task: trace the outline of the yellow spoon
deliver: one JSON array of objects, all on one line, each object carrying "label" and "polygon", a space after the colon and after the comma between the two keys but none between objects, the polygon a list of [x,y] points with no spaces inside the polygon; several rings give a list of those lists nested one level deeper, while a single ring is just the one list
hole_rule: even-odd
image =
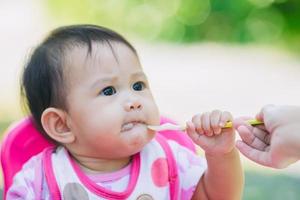
[{"label": "yellow spoon", "polygon": [[[183,126],[169,123],[163,123],[165,124],[157,125],[158,126],[152,125],[148,125],[147,128],[156,131],[158,131],[173,130],[184,131],[186,130],[186,126],[184,124]],[[246,122],[251,125],[254,126],[258,125],[262,125],[263,123],[264,122],[254,119],[250,119],[252,120],[247,120]],[[224,126],[223,128],[232,128],[233,125],[232,122],[227,122]]]}]

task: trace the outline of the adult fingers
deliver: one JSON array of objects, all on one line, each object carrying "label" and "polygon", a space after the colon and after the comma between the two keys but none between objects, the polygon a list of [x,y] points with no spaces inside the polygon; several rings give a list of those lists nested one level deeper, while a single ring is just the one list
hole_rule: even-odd
[{"label": "adult fingers", "polygon": [[244,126],[240,126],[237,130],[240,136],[244,143],[245,143],[255,149],[263,151],[268,145],[268,144],[261,140],[253,133],[253,129],[251,130]]},{"label": "adult fingers", "polygon": [[268,151],[261,151],[254,148],[253,148],[245,143],[241,141],[237,141],[236,144],[236,146],[243,155],[249,159],[261,165],[265,166],[272,167],[271,163],[270,154]]}]

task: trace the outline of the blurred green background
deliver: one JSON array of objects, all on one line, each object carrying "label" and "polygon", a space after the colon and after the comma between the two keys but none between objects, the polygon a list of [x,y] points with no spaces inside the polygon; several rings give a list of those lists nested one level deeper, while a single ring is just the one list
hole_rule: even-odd
[{"label": "blurred green background", "polygon": [[300,51],[300,2],[296,0],[228,0],[224,1],[220,0],[123,0],[90,0],[86,1],[76,0],[48,0],[48,7],[51,15],[56,19],[67,23],[72,22],[88,22],[100,24],[113,28],[122,32],[133,34],[147,40],[188,43],[203,41],[212,41],[230,43],[259,43],[277,45],[296,51]]},{"label": "blurred green background", "polygon": [[[210,85],[212,89],[216,89],[221,95],[206,90],[207,101],[203,96],[193,101],[207,107],[211,104],[213,108],[226,105],[237,114],[253,113],[262,105],[266,103],[290,103],[300,102],[299,92],[300,56],[300,1],[294,0],[183,0],[49,0],[42,1],[28,0],[23,2],[17,1],[0,1],[0,11],[5,16],[0,20],[2,31],[6,35],[0,42],[5,45],[0,48],[2,59],[0,80],[2,97],[0,101],[0,130],[1,136],[10,123],[21,118],[24,114],[19,106],[18,85],[18,76],[27,54],[34,45],[41,40],[48,31],[60,25],[79,23],[94,23],[109,27],[121,33],[137,43],[140,49],[151,49],[141,53],[147,67],[147,54],[151,55],[148,60],[154,71],[148,68],[150,79],[160,82],[154,85],[154,90],[163,97],[157,101],[165,113],[171,113],[175,107],[183,107],[174,118],[182,120],[184,115],[190,116],[194,108],[191,102],[191,112],[188,105],[182,106],[182,102],[177,103],[174,99],[173,105],[168,107],[170,103],[162,100],[172,98],[162,87],[163,75],[157,75],[158,69],[160,74],[164,74],[163,67],[169,70],[179,57],[184,54],[193,54],[196,61],[201,52],[204,56],[200,60],[211,54],[220,54],[233,62],[225,61],[218,57],[209,57],[204,65],[207,69],[197,69],[196,73],[202,70],[212,70],[216,66],[225,68],[213,70],[227,75],[236,72],[241,83],[249,81],[251,85],[257,84],[244,93],[241,89],[249,85],[239,85],[232,81],[227,84],[233,87],[232,91],[241,90],[240,95],[229,98],[227,94],[229,89],[224,93],[217,87]],[[283,199],[300,199],[300,172],[298,166],[283,170],[272,170],[254,164],[243,158],[246,176],[246,182],[244,196],[244,200]],[[191,93],[187,101],[194,98],[193,89],[179,88],[168,88],[178,95],[180,90]],[[229,68],[236,63],[235,59],[246,60],[242,61],[235,65],[256,61],[251,67]],[[251,80],[240,74],[249,73],[258,69],[257,79]],[[264,94],[266,90],[278,82],[274,88],[281,93]],[[158,48],[163,58],[157,58],[159,63],[151,63]],[[249,98],[248,94],[257,94],[256,99],[257,104]],[[165,64],[168,59],[172,60],[170,66],[154,66]],[[184,68],[194,74],[194,68],[188,69],[189,62]],[[178,77],[164,82],[178,82]],[[209,64],[214,59],[222,61],[218,63]],[[274,58],[274,66],[266,66]],[[215,81],[225,82],[218,77]],[[264,55],[265,50],[272,52]],[[15,66],[13,70],[7,66]],[[177,68],[173,66],[173,73]],[[203,111],[202,106],[198,110]],[[25,19],[24,23],[19,21]],[[217,44],[216,47],[210,43]]]}]

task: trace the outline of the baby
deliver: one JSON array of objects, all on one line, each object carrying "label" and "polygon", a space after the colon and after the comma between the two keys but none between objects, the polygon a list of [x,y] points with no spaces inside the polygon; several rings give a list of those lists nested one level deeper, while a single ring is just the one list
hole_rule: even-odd
[{"label": "baby", "polygon": [[[191,121],[187,123],[187,133],[194,142],[205,150],[206,161],[185,147],[177,143],[158,136],[156,132],[147,128],[148,125],[158,125],[160,121],[159,112],[152,95],[147,78],[143,71],[136,51],[132,45],[117,33],[106,28],[94,25],[74,25],[59,28],[55,30],[35,49],[24,70],[22,80],[22,92],[25,97],[35,125],[45,137],[54,143],[56,147],[48,148],[25,163],[21,171],[16,174],[14,181],[7,194],[7,199],[169,199],[241,199],[244,179],[238,153],[235,147],[235,134],[233,129],[226,129],[222,128],[227,121],[233,121],[230,113],[216,110],[210,113],[199,114],[194,116]],[[169,160],[174,161],[178,176],[168,177],[168,173],[172,170]]]}]

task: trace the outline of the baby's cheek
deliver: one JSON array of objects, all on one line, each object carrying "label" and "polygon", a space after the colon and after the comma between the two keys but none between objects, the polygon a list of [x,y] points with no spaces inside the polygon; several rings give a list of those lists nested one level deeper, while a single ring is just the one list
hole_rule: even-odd
[{"label": "baby's cheek", "polygon": [[149,115],[150,123],[148,124],[159,124],[160,120],[160,114],[158,109],[156,106],[151,109],[150,110],[147,114]]},{"label": "baby's cheek", "polygon": [[120,117],[111,115],[105,115],[108,117],[101,117],[103,116],[96,118],[96,119],[90,127],[90,131],[94,131],[93,130],[98,132],[103,133],[107,132],[112,134],[120,132],[121,128],[122,120],[120,120]]}]

